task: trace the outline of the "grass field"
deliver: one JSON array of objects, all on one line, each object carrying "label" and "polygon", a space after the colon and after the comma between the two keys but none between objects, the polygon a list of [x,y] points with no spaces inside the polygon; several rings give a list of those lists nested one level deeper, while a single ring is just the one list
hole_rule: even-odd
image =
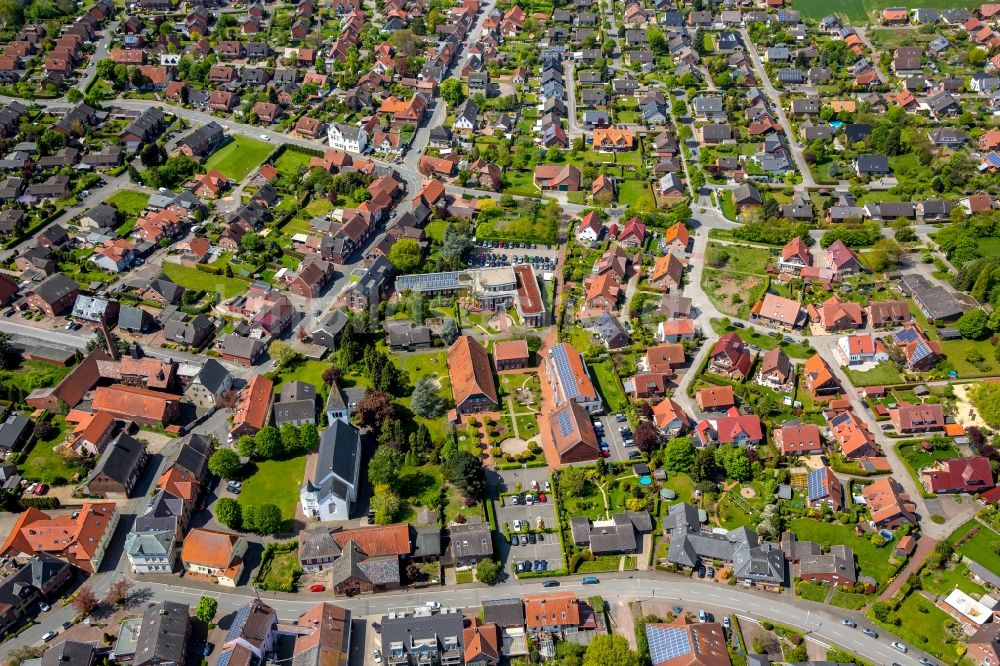
[{"label": "grass field", "polygon": [[823,603],[829,593],[829,587],[820,584],[803,581],[796,585],[795,589],[797,597],[803,599],[819,603]]},{"label": "grass field", "polygon": [[901,624],[893,629],[903,640],[933,654],[938,655],[948,663],[955,664],[959,657],[957,651],[958,643],[946,641],[948,634],[945,630],[946,623],[954,621],[942,610],[918,592],[913,592],[904,600],[897,612]]},{"label": "grass field", "polygon": [[305,360],[285,368],[282,371],[275,380],[275,390],[277,391],[283,383],[298,380],[313,385],[318,393],[325,383],[322,376],[330,364],[318,361],[310,360]]},{"label": "grass field", "polygon": [[979,2],[974,2],[970,0],[906,0],[899,2],[892,0],[836,0],[829,2],[822,0],[794,0],[792,8],[800,12],[802,19],[813,19],[818,20],[830,14],[835,13],[847,18],[852,24],[859,25],[866,23],[870,13],[879,12],[886,7],[894,6],[913,8],[931,8],[942,9],[978,6]]},{"label": "grass field", "polygon": [[597,390],[601,395],[608,410],[614,412],[621,412],[628,406],[623,386],[610,361],[605,359],[604,361],[590,362],[589,366],[592,374],[597,384]]},{"label": "grass field", "polygon": [[131,217],[138,216],[145,208],[149,200],[150,195],[143,192],[139,192],[127,190],[121,190],[116,192],[106,199],[105,203],[113,205],[127,217]]},{"label": "grass field", "polygon": [[67,460],[53,450],[54,446],[63,440],[68,429],[65,419],[61,416],[55,416],[52,421],[52,425],[56,427],[56,433],[49,439],[36,441],[24,462],[19,466],[18,471],[26,480],[43,482],[52,485],[63,485],[70,482],[74,474],[85,474],[87,470],[68,464]]},{"label": "grass field", "polygon": [[430,239],[439,243],[443,242],[444,235],[448,224],[445,220],[435,220],[427,225],[424,230],[427,237]]},{"label": "grass field", "polygon": [[165,262],[161,265],[163,271],[172,281],[186,289],[218,293],[223,298],[229,298],[246,291],[248,284],[245,280],[215,275],[169,262]]},{"label": "grass field", "polygon": [[833,593],[830,599],[830,604],[834,606],[855,610],[859,610],[865,606],[869,600],[864,594],[851,593],[838,590]]},{"label": "grass field", "polygon": [[311,159],[309,155],[296,151],[286,149],[275,161],[273,166],[284,176],[290,175],[294,175],[299,167],[306,167]]},{"label": "grass field", "polygon": [[[961,378],[971,378],[995,375],[999,364],[995,357],[995,350],[989,339],[980,341],[970,340],[953,340],[941,341],[941,350]],[[984,359],[975,364],[967,358],[975,351]]]},{"label": "grass field", "polygon": [[732,272],[759,275],[764,275],[771,254],[767,249],[746,246],[726,245],[710,242],[707,249],[706,258],[706,263],[713,268]]},{"label": "grass field", "polygon": [[26,360],[21,362],[15,369],[0,371],[0,381],[15,381],[19,387],[26,392],[30,392],[40,388],[54,387],[72,371],[71,367],[58,366],[41,361]]},{"label": "grass field", "polygon": [[286,526],[290,528],[299,497],[299,489],[303,479],[306,460],[305,455],[285,460],[259,462],[255,473],[243,482],[242,490],[238,498],[239,503],[243,507],[272,503],[279,507]]},{"label": "grass field", "polygon": [[719,336],[735,331],[739,337],[749,344],[756,346],[762,350],[767,351],[779,346],[790,358],[806,359],[816,353],[800,343],[788,343],[781,339],[763,334],[753,329],[730,327],[723,326],[720,320],[715,319],[711,322],[714,330]]},{"label": "grass field", "polygon": [[236,136],[232,141],[209,157],[205,164],[206,171],[217,170],[227,177],[237,182],[241,181],[263,162],[273,149],[271,145],[262,141],[243,136]]},{"label": "grass field", "polygon": [[995,574],[1000,575],[1000,556],[993,550],[993,546],[997,541],[998,537],[992,530],[973,520],[956,530],[956,534],[964,534],[973,528],[978,527],[979,531],[971,538],[960,546],[958,550],[963,555],[975,561]]},{"label": "grass field", "polygon": [[888,362],[882,362],[874,368],[868,371],[859,371],[848,368],[844,368],[845,372],[850,379],[853,385],[861,387],[898,384],[902,382],[902,378],[892,363]]},{"label": "grass field", "polygon": [[791,520],[788,526],[798,539],[812,541],[827,548],[835,544],[849,545],[856,554],[862,575],[870,576],[879,581],[887,580],[893,569],[887,560],[892,549],[886,545],[878,549],[867,539],[856,536],[853,527],[844,525],[823,522],[807,518]]}]

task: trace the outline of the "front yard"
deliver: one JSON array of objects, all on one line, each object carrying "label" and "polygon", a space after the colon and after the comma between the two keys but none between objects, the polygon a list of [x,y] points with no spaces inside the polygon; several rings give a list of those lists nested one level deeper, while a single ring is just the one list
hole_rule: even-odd
[{"label": "front yard", "polygon": [[861,371],[849,368],[844,368],[845,373],[849,378],[854,386],[859,387],[892,385],[902,383],[902,377],[892,362],[881,362],[873,369],[866,371]]},{"label": "front yard", "polygon": [[186,289],[196,291],[215,292],[224,300],[245,292],[250,284],[246,281],[238,278],[230,278],[220,275],[216,275],[170,262],[164,262],[161,269],[172,281]]},{"label": "front yard", "polygon": [[897,568],[888,561],[892,548],[891,544],[876,548],[867,538],[856,536],[853,526],[834,523],[829,523],[808,518],[798,518],[789,522],[789,528],[799,540],[812,541],[827,549],[832,545],[839,544],[851,546],[857,557],[861,575],[871,577],[878,581],[886,581]]}]

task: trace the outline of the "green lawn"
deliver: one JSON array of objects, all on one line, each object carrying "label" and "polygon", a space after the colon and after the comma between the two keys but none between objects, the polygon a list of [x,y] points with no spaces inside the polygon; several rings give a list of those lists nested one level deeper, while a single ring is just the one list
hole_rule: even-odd
[{"label": "green lawn", "polygon": [[979,528],[977,533],[958,548],[960,554],[975,561],[995,574],[1000,575],[1000,556],[993,549],[993,545],[1000,539],[993,531],[974,520],[957,529],[951,539],[955,539],[956,535],[968,533],[969,529]]},{"label": "green lawn", "polygon": [[579,565],[576,573],[590,573],[615,572],[619,570],[621,563],[621,558],[617,555],[611,555],[607,556],[598,556],[592,561],[582,561]]},{"label": "green lawn", "polygon": [[443,242],[445,230],[449,224],[443,220],[436,220],[429,223],[424,229],[427,238],[439,243]]},{"label": "green lawn", "polygon": [[727,245],[710,242],[707,249],[706,258],[706,263],[716,269],[739,273],[763,275],[767,267],[770,257],[770,252],[766,249],[747,246]]},{"label": "green lawn", "polygon": [[325,371],[330,367],[330,364],[318,361],[310,360],[304,360],[284,368],[281,372],[275,379],[275,390],[277,391],[283,383],[298,380],[313,385],[318,393],[325,383],[322,376]]},{"label": "green lawn", "polygon": [[26,393],[42,388],[54,387],[71,372],[72,368],[34,360],[24,360],[14,369],[0,371],[0,382],[14,381]]},{"label": "green lawn", "polygon": [[288,149],[286,149],[275,161],[273,165],[279,172],[283,176],[294,175],[299,167],[306,167],[310,160],[310,156],[304,153]]},{"label": "green lawn", "polygon": [[868,371],[860,371],[849,368],[844,368],[845,372],[855,387],[889,385],[902,383],[902,377],[895,367],[891,362],[882,362],[874,368]]},{"label": "green lawn", "polygon": [[328,198],[312,198],[305,208],[305,210],[311,217],[321,217],[326,215],[333,210],[333,204]]},{"label": "green lawn", "polygon": [[628,404],[624,390],[620,379],[616,373],[610,360],[603,360],[589,363],[590,370],[596,382],[596,387],[607,409],[612,412],[620,412],[625,410]]},{"label": "green lawn", "polygon": [[824,522],[808,518],[800,518],[790,521],[789,528],[799,540],[810,540],[827,548],[835,544],[849,545],[854,551],[862,574],[873,578],[878,581],[886,581],[893,570],[893,566],[887,561],[892,550],[888,545],[877,549],[869,540],[856,536],[852,526]]},{"label": "green lawn", "polygon": [[[955,340],[941,341],[941,350],[961,378],[971,378],[996,375],[999,364],[994,357],[995,350],[989,339],[980,341],[959,339]],[[984,359],[975,364],[968,359],[969,355],[977,352]]]},{"label": "green lawn", "polygon": [[260,582],[263,588],[274,590],[291,589],[301,570],[297,551],[293,550],[289,552],[275,552],[264,577]]},{"label": "green lawn", "polygon": [[230,298],[246,291],[249,283],[243,279],[235,278],[229,278],[219,275],[214,275],[194,268],[190,268],[170,262],[163,262],[162,270],[172,281],[186,289],[198,291],[215,292],[225,299]]},{"label": "green lawn", "polygon": [[275,504],[281,509],[282,517],[289,529],[294,516],[305,469],[306,457],[300,456],[286,460],[274,461],[263,461],[256,463],[256,471],[244,481],[238,500],[242,507],[253,506],[269,503]]},{"label": "green lawn", "polygon": [[806,581],[802,581],[797,584],[795,589],[798,597],[807,600],[820,603],[824,602],[829,592],[829,587],[821,584],[813,583]]},{"label": "green lawn", "polygon": [[830,604],[837,607],[846,608],[852,610],[859,610],[865,606],[868,602],[869,598],[863,594],[851,593],[836,589],[830,599]]},{"label": "green lawn", "polygon": [[623,180],[619,182],[618,193],[618,200],[621,205],[635,207],[643,196],[653,199],[647,182],[638,180]]},{"label": "green lawn", "polygon": [[942,658],[949,663],[956,663],[959,657],[957,650],[959,643],[947,641],[948,633],[945,628],[946,623],[954,623],[950,616],[918,592],[913,592],[903,602],[897,612],[901,624],[892,630],[905,641]]},{"label": "green lawn", "polygon": [[[415,385],[419,377],[429,374],[436,377],[441,384],[438,394],[445,399],[446,405],[451,406],[452,402],[452,393],[447,364],[447,351],[428,353],[414,353],[402,355],[402,361],[401,368],[408,378],[411,386]],[[442,442],[447,434],[447,424],[444,418],[427,419],[413,415],[415,422],[426,425],[434,442]],[[406,397],[396,400],[408,409],[410,405],[410,397]]]},{"label": "green lawn", "polygon": [[721,210],[725,218],[735,222],[737,219],[737,212],[732,192],[731,190],[726,190],[719,194]]},{"label": "green lawn", "polygon": [[151,195],[142,192],[127,190],[120,190],[107,198],[104,202],[113,205],[127,217],[132,217],[137,216],[145,209]]},{"label": "green lawn", "polygon": [[84,468],[70,465],[65,458],[54,451],[53,447],[64,439],[69,427],[62,416],[54,416],[51,424],[57,428],[54,435],[48,439],[35,441],[31,450],[22,464],[18,466],[18,470],[26,480],[43,482],[52,485],[64,485],[72,480],[74,474],[83,475],[87,472]]},{"label": "green lawn", "polygon": [[946,596],[957,587],[965,593],[979,597],[987,593],[986,588],[973,581],[969,574],[967,566],[960,562],[944,570],[938,569],[926,571],[922,577],[922,588],[938,595]]},{"label": "green lawn", "polygon": [[677,494],[676,502],[687,501],[692,501],[695,488],[695,484],[692,478],[686,473],[681,472],[679,473],[668,473],[668,477],[663,487],[671,489]]},{"label": "green lawn", "polygon": [[847,18],[853,25],[862,25],[868,21],[868,17],[874,12],[880,12],[884,7],[895,6],[913,8],[931,8],[944,9],[962,7],[974,7],[981,3],[970,0],[906,0],[899,2],[892,0],[835,0],[831,2],[823,0],[795,0],[794,8],[801,12],[802,20],[809,19],[819,20],[831,13],[836,13]]},{"label": "green lawn", "polygon": [[236,136],[229,143],[209,157],[205,164],[206,171],[217,170],[232,180],[240,182],[263,162],[266,157],[272,152],[273,148],[269,143],[244,136]]}]

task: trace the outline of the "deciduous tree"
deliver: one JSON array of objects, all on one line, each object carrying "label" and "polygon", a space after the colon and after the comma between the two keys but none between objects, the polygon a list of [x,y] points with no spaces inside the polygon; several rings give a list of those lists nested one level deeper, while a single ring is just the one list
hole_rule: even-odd
[{"label": "deciduous tree", "polygon": [[197,618],[206,624],[211,623],[215,616],[218,608],[218,603],[216,599],[212,597],[202,596],[200,599],[195,612]]},{"label": "deciduous tree", "polygon": [[219,449],[214,452],[209,460],[208,465],[209,471],[213,474],[224,479],[232,479],[236,477],[241,467],[241,462],[239,456],[232,449]]}]

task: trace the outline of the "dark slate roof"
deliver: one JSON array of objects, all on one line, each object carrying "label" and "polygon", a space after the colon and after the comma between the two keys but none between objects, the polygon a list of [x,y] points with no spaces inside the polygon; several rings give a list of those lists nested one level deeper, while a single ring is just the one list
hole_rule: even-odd
[{"label": "dark slate roof", "polygon": [[511,598],[507,599],[499,599],[485,600],[482,605],[483,609],[483,623],[494,623],[501,627],[523,627],[525,623],[525,614],[523,602],[518,598]]},{"label": "dark slate roof", "polygon": [[181,447],[172,465],[187,471],[200,479],[204,477],[207,470],[207,462],[212,450],[212,442],[207,436],[192,433],[181,439]]},{"label": "dark slate roof", "polygon": [[141,308],[133,306],[122,305],[119,312],[118,323],[119,328],[130,330],[138,331],[143,329],[146,323],[152,319],[151,315]]},{"label": "dark slate roof", "polygon": [[228,370],[220,363],[214,359],[209,358],[205,363],[198,374],[198,381],[210,391],[216,393],[219,388],[225,384],[226,379],[230,374]]},{"label": "dark slate roof", "polygon": [[351,579],[356,579],[370,582],[376,585],[383,585],[400,582],[400,564],[397,556],[382,556],[369,558],[361,549],[359,545],[352,539],[345,545],[343,553],[334,563],[330,570],[331,584],[335,587],[339,584]]},{"label": "dark slate roof", "polygon": [[453,638],[461,649],[463,642],[464,616],[459,612],[427,614],[426,615],[397,617],[392,618],[385,616],[381,619],[382,629],[381,641],[383,654],[388,654],[390,644],[399,643],[408,651],[412,649],[415,643],[427,641],[436,646],[438,650],[442,650],[444,641]]},{"label": "dark slate roof", "polygon": [[301,531],[299,537],[299,560],[318,559],[332,559],[340,556],[342,552],[341,548],[333,538],[329,528],[316,528],[316,529]]},{"label": "dark slate roof", "polygon": [[41,658],[41,666],[91,666],[95,661],[96,649],[94,644],[68,640],[48,648]]},{"label": "dark slate roof", "polygon": [[7,451],[12,451],[23,445],[33,430],[33,423],[27,416],[19,415],[13,415],[4,422],[0,424],[0,450]]},{"label": "dark slate roof", "polygon": [[293,423],[301,421],[315,421],[315,416],[316,406],[315,399],[308,399],[306,400],[282,401],[274,403],[273,409],[275,426],[280,426],[286,423]]},{"label": "dark slate roof", "polygon": [[357,458],[360,454],[360,439],[358,431],[352,426],[337,419],[323,431],[315,469],[312,479],[307,480],[307,485],[318,489],[321,497],[331,492],[339,497],[346,499],[348,495],[347,483],[356,483],[355,472],[357,465]]},{"label": "dark slate roof", "polygon": [[145,447],[141,442],[124,433],[120,433],[116,439],[107,446],[90,475],[91,480],[102,473],[118,483],[125,484],[141,461],[145,453]]},{"label": "dark slate roof", "polygon": [[47,278],[34,289],[34,293],[46,302],[50,304],[54,303],[72,291],[77,291],[78,287],[76,282],[61,273],[55,273]]},{"label": "dark slate roof", "polygon": [[178,519],[185,513],[184,500],[168,492],[160,490],[150,500],[143,514],[137,517],[133,528],[134,532],[147,532],[168,530],[173,534],[176,530]]},{"label": "dark slate roof", "polygon": [[169,601],[163,601],[149,606],[143,614],[142,628],[136,650],[136,663],[184,663],[186,651],[186,639],[190,620],[189,607],[185,604]]},{"label": "dark slate roof", "polygon": [[410,526],[411,537],[415,545],[413,554],[413,558],[436,557],[440,556],[442,552],[441,543],[441,531],[437,524]]},{"label": "dark slate roof", "polygon": [[451,548],[455,558],[492,556],[493,552],[493,544],[491,531],[489,523],[468,523],[450,526]]},{"label": "dark slate roof", "polygon": [[0,605],[20,606],[24,598],[30,596],[32,587],[41,590],[71,565],[64,561],[42,551],[30,559],[27,564],[0,581]]}]

